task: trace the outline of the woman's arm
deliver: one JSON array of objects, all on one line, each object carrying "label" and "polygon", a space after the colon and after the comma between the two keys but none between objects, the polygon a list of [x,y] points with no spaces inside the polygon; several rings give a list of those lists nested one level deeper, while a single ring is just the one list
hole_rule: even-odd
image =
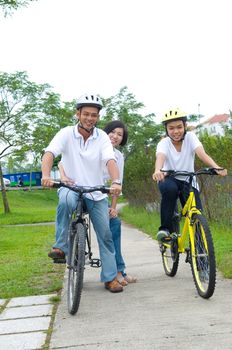
[{"label": "woman's arm", "polygon": [[[216,168],[222,168],[206,153],[203,146],[200,146],[196,148],[195,152],[201,161],[205,164],[211,167]],[[216,170],[217,173],[222,176],[226,176],[227,174],[227,169],[222,169],[224,170]]]},{"label": "woman's arm", "polygon": [[155,170],[152,176],[153,180],[157,181],[162,181],[164,179],[165,175],[164,173],[160,171],[163,167],[165,160],[166,157],[164,153],[158,153],[156,157],[155,168]]},{"label": "woman's arm", "polygon": [[109,213],[110,217],[112,217],[113,218],[118,216],[118,213],[116,208],[117,204],[118,196],[112,196],[112,200],[111,205],[109,209]]},{"label": "woman's arm", "polygon": [[74,181],[68,177],[66,176],[62,162],[61,161],[58,163],[58,167],[60,174],[60,180],[63,182],[67,182],[71,184],[74,184]]}]

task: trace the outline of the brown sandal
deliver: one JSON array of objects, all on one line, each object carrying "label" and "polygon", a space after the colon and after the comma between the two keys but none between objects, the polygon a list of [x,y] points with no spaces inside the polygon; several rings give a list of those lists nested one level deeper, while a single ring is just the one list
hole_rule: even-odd
[{"label": "brown sandal", "polygon": [[128,283],[122,275],[120,276],[121,275],[117,275],[117,281],[123,286],[127,286],[128,284]]},{"label": "brown sandal", "polygon": [[124,278],[127,283],[136,283],[137,281],[137,277],[132,276],[128,275],[125,275]]}]

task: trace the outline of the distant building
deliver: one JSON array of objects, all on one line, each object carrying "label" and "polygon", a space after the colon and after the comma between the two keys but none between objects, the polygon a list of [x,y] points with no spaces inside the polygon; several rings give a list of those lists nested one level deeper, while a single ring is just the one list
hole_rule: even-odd
[{"label": "distant building", "polygon": [[15,187],[19,185],[20,178],[24,186],[31,186],[29,185],[36,186],[41,186],[41,184],[42,172],[22,172],[20,173],[16,173],[6,174],[2,175],[7,179],[10,180],[10,185],[11,187]]},{"label": "distant building", "polygon": [[203,131],[207,131],[209,135],[218,135],[223,136],[224,134],[224,127],[228,125],[229,127],[230,114],[219,114],[212,117],[211,117],[198,125],[194,131],[198,134]]}]

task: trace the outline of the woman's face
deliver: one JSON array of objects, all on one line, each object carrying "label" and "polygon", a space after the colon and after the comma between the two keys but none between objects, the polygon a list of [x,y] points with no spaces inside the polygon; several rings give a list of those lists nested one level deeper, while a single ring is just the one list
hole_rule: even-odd
[{"label": "woman's face", "polygon": [[184,135],[185,131],[185,125],[182,120],[175,120],[177,121],[168,122],[167,125],[167,131],[168,135],[172,140],[174,142],[180,142],[182,139]]},{"label": "woman's face", "polygon": [[116,147],[120,145],[122,141],[123,137],[124,130],[122,129],[124,128],[115,128],[115,129],[111,131],[108,135],[113,146],[114,147]]}]

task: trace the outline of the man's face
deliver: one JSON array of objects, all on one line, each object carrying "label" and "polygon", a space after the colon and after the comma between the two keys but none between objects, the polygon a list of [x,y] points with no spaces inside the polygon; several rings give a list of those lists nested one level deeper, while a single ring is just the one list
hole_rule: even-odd
[{"label": "man's face", "polygon": [[96,124],[99,118],[99,112],[98,108],[94,107],[82,107],[81,109],[77,111],[77,117],[84,128],[88,129],[92,129]]},{"label": "man's face", "polygon": [[167,133],[172,140],[177,142],[181,140],[183,137],[185,130],[185,125],[183,121],[181,120],[178,120],[174,121],[168,122],[166,127],[167,129]]}]

